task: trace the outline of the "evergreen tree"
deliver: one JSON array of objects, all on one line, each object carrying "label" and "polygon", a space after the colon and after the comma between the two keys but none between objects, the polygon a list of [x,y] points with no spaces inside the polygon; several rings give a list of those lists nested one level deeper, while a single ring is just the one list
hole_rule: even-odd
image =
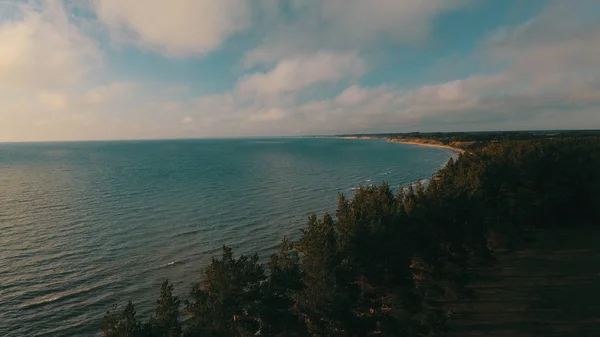
[{"label": "evergreen tree", "polygon": [[261,335],[266,336],[306,336],[307,332],[303,321],[297,314],[295,303],[293,298],[294,294],[302,290],[303,286],[302,282],[303,274],[300,268],[300,257],[293,248],[293,244],[285,237],[284,237],[276,254],[273,254],[267,264],[269,272],[269,276],[267,281],[263,283],[263,310],[261,314],[262,327],[261,328]]},{"label": "evergreen tree", "polygon": [[354,312],[353,304],[358,293],[357,287],[348,280],[347,260],[339,252],[336,238],[335,225],[332,218],[327,214],[323,215],[323,220],[318,220],[314,213],[309,219],[307,228],[303,230],[303,234],[296,247],[303,256],[301,267],[304,274],[303,281],[304,287],[296,296],[297,309],[300,317],[304,319],[311,336],[358,336],[365,334],[357,325],[358,321]]},{"label": "evergreen tree", "polygon": [[156,307],[155,318],[152,325],[155,326],[155,334],[162,337],[179,337],[182,332],[181,322],[179,320],[179,311],[180,301],[178,297],[173,295],[174,286],[165,280],[161,286],[161,291],[159,299],[157,300]]},{"label": "evergreen tree", "polygon": [[234,258],[231,248],[224,246],[221,259],[213,258],[212,263],[204,270],[202,282],[193,286],[191,293],[191,300],[186,302],[186,311],[190,317],[191,323],[186,336],[253,336],[259,331],[260,325],[261,297],[262,283],[266,278],[263,267],[258,263],[258,255],[248,256],[243,255],[237,259]]},{"label": "evergreen tree", "polygon": [[142,326],[136,317],[136,313],[135,308],[132,302],[128,302],[126,306],[120,312],[116,306],[115,306],[112,311],[107,311],[103,320],[103,329],[104,337],[142,337]]}]

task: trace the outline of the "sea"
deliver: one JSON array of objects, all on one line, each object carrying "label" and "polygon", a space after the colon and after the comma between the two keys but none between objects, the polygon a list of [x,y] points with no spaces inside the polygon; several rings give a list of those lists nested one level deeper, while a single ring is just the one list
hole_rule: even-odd
[{"label": "sea", "polygon": [[114,305],[133,301],[141,318],[151,314],[162,282],[167,278],[174,283],[177,294],[185,299],[193,283],[200,281],[201,271],[221,250],[222,245],[232,246],[235,254],[258,254],[264,261],[276,248],[284,235],[297,240],[310,214],[335,213],[338,193],[352,196],[356,187],[387,182],[394,188],[428,178],[454,155],[447,149],[392,143],[381,140],[358,140],[323,138],[271,138],[261,139],[8,143],[0,144],[0,336],[98,336],[101,332],[103,314]]}]

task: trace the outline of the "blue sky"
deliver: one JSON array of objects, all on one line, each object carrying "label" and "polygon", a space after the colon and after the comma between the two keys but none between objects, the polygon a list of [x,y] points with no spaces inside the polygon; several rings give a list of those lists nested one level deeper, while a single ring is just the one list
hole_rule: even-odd
[{"label": "blue sky", "polygon": [[591,0],[256,0],[6,0],[0,4],[0,141],[21,141],[271,136],[379,132],[600,128],[600,2]]}]

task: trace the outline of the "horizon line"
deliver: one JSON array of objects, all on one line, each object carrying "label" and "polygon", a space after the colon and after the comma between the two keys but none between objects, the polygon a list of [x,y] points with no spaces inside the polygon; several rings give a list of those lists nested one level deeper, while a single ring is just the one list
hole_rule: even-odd
[{"label": "horizon line", "polygon": [[133,138],[111,139],[92,139],[70,140],[30,140],[8,141],[0,141],[0,144],[20,144],[43,143],[61,143],[94,142],[115,142],[170,141],[195,140],[232,140],[255,139],[274,139],[291,138],[328,137],[351,136],[378,136],[408,134],[420,133],[424,134],[443,133],[449,134],[466,133],[507,132],[546,132],[553,131],[557,132],[590,131],[600,131],[598,128],[591,128],[589,129],[516,129],[510,130],[506,129],[467,131],[415,131],[393,132],[378,132],[370,133],[366,132],[356,133],[349,132],[347,133],[325,134],[289,135],[265,136],[239,136],[217,137],[183,137],[161,138]]}]

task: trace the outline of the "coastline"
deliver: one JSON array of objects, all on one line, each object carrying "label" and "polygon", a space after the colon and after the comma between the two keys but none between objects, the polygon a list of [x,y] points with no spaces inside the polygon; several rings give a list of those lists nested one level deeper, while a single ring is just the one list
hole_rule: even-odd
[{"label": "coastline", "polygon": [[447,149],[458,155],[464,153],[465,150],[447,145],[441,144],[430,143],[414,141],[410,140],[405,140],[394,138],[381,137],[367,136],[362,136],[356,135],[358,136],[344,136],[322,137],[315,137],[318,138],[333,138],[338,139],[361,140],[386,140],[387,142],[404,144],[421,146],[432,147]]},{"label": "coastline", "polygon": [[453,153],[458,154],[464,153],[464,151],[465,150],[454,147],[446,145],[439,144],[423,143],[411,141],[407,141],[396,139],[387,139],[389,142],[413,145],[431,147],[442,148],[447,149],[452,151]]}]

